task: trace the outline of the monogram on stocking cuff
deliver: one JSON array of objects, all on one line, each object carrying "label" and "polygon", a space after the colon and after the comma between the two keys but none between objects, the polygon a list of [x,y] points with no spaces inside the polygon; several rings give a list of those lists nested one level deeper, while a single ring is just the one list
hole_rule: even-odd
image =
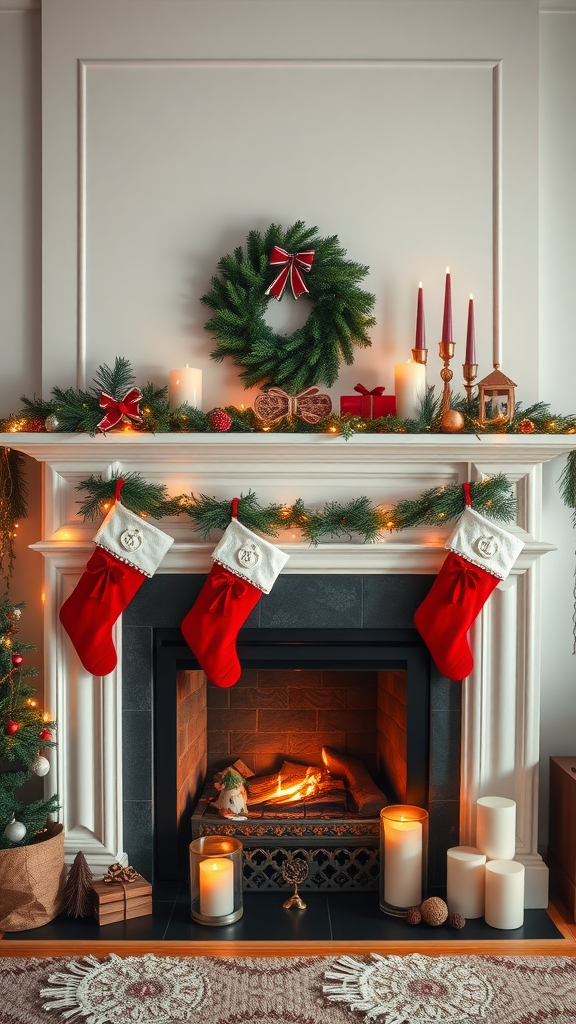
[{"label": "monogram on stocking cuff", "polygon": [[483,558],[487,559],[493,557],[498,552],[499,546],[494,536],[485,535],[475,540],[474,547],[477,553]]},{"label": "monogram on stocking cuff", "polygon": [[256,544],[246,543],[236,551],[235,556],[238,563],[243,569],[252,569],[257,565],[260,559],[260,553]]},{"label": "monogram on stocking cuff", "polygon": [[129,551],[133,551],[139,548],[142,544],[143,540],[142,532],[138,527],[131,529],[127,529],[120,535],[120,543],[125,550]]}]

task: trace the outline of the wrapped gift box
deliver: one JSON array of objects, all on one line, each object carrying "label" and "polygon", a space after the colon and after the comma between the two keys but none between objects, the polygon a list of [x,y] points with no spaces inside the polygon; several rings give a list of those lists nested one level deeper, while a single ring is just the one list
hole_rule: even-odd
[{"label": "wrapped gift box", "polygon": [[340,401],[340,411],[341,415],[351,414],[368,420],[390,415],[396,416],[396,396],[383,396],[384,387],[377,387],[370,391],[359,383],[354,389],[359,395],[341,396]]},{"label": "wrapped gift box", "polygon": [[103,881],[97,881],[93,882],[94,898],[94,915],[99,925],[105,925],[152,914],[152,886],[142,875],[137,875],[135,880],[131,882],[117,882],[107,883]]}]

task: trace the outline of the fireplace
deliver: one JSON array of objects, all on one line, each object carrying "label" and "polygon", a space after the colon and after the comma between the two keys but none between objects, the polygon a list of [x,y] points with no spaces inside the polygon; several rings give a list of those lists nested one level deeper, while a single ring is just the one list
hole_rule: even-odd
[{"label": "fireplace", "polygon": [[[142,472],[148,480],[166,485],[169,495],[191,490],[227,499],[252,487],[263,504],[300,498],[312,505],[361,494],[385,506],[428,489],[502,472],[514,483],[519,500],[518,522],[512,527],[526,544],[509,578],[497,587],[474,624],[471,637],[475,665],[470,677],[454,687],[431,677],[429,805],[437,799],[435,749],[457,751],[447,732],[461,737],[461,757],[441,769],[449,785],[460,788],[459,842],[474,846],[476,799],[488,794],[514,798],[518,806],[516,859],[526,866],[526,907],[546,907],[548,873],[537,849],[540,670],[540,558],[553,547],[541,537],[542,464],[570,450],[571,440],[563,436],[359,435],[349,440],[320,435],[269,435],[169,435],[121,434],[92,438],[77,434],[12,434],[10,443],[43,463],[43,538],[33,546],[45,559],[45,703],[59,723],[59,738],[45,790],[60,792],[68,862],[82,848],[94,872],[105,870],[112,861],[128,857],[144,867],[150,863],[153,821],[152,748],[152,689],[153,629],[178,628],[210,567],[216,539],[201,541],[183,517],[160,524],[176,539],[157,575],[143,589],[114,631],[121,660],[113,674],[102,680],[85,673],[59,624],[58,611],[78,581],[91,551],[95,526],[77,519],[77,483],[88,475]],[[298,619],[306,579],[321,598],[326,579],[340,578],[331,606],[314,599],[315,629],[383,628],[384,612],[391,615],[390,628],[397,627],[398,598],[385,606],[380,595],[389,578],[411,578],[424,594],[443,561],[448,530],[420,528],[386,536],[376,545],[327,542],[313,548],[288,531],[277,539],[291,557],[271,594],[258,607],[247,628],[310,628]],[[452,791],[437,802],[456,805]],[[281,620],[278,602],[287,595]]]},{"label": "fireplace", "polygon": [[[245,847],[245,885],[264,892],[279,886],[283,851],[297,847],[313,860],[309,888],[375,888],[377,883],[378,815],[296,817],[289,811],[263,820],[232,824],[208,811],[200,798],[215,772],[239,759],[258,775],[276,771],[284,760],[320,766],[325,745],[353,758],[361,758],[391,802],[411,802],[428,808],[430,815],[430,885],[442,887],[445,874],[445,850],[459,840],[460,686],[439,676],[412,623],[413,613],[434,577],[316,575],[280,577],[270,595],[263,598],[239,636],[238,649],[243,671],[239,684],[226,690],[207,684],[177,626],[199,590],[205,576],[157,576],[146,583],[124,614],[124,830],[132,864],[162,880],[184,872],[187,844],[193,836],[221,831],[239,836]],[[154,755],[143,753],[144,738],[153,736]],[[137,693],[138,708],[127,707],[132,692]],[[135,743],[142,753],[134,758]]]}]

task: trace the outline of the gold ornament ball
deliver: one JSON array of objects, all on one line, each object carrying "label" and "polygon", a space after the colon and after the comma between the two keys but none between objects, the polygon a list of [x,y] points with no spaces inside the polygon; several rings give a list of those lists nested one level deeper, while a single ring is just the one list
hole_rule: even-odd
[{"label": "gold ornament ball", "polygon": [[464,416],[458,411],[453,409],[449,409],[443,414],[441,422],[442,431],[450,433],[456,433],[463,430],[465,423]]},{"label": "gold ornament ball", "polygon": [[428,924],[432,926],[438,926],[444,924],[448,917],[448,908],[444,900],[438,897],[430,897],[422,903],[420,908],[423,920]]}]

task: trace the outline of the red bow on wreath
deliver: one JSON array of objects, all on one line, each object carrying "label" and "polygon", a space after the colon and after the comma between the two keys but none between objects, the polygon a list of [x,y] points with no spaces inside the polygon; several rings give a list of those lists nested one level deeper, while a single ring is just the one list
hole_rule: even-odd
[{"label": "red bow on wreath", "polygon": [[139,414],[139,404],[142,399],[142,395],[138,388],[131,388],[120,401],[102,392],[100,397],[99,404],[101,409],[105,410],[105,415],[98,424],[98,429],[104,432],[114,427],[121,421],[123,416],[127,417],[134,422],[140,422],[141,418]]},{"label": "red bow on wreath", "polygon": [[301,294],[309,292],[304,282],[301,271],[309,272],[313,263],[315,251],[311,250],[291,254],[278,246],[274,246],[270,258],[270,266],[282,266],[282,269],[265,293],[265,295],[272,295],[279,301],[282,297],[287,280],[289,275],[294,298],[298,299]]}]

